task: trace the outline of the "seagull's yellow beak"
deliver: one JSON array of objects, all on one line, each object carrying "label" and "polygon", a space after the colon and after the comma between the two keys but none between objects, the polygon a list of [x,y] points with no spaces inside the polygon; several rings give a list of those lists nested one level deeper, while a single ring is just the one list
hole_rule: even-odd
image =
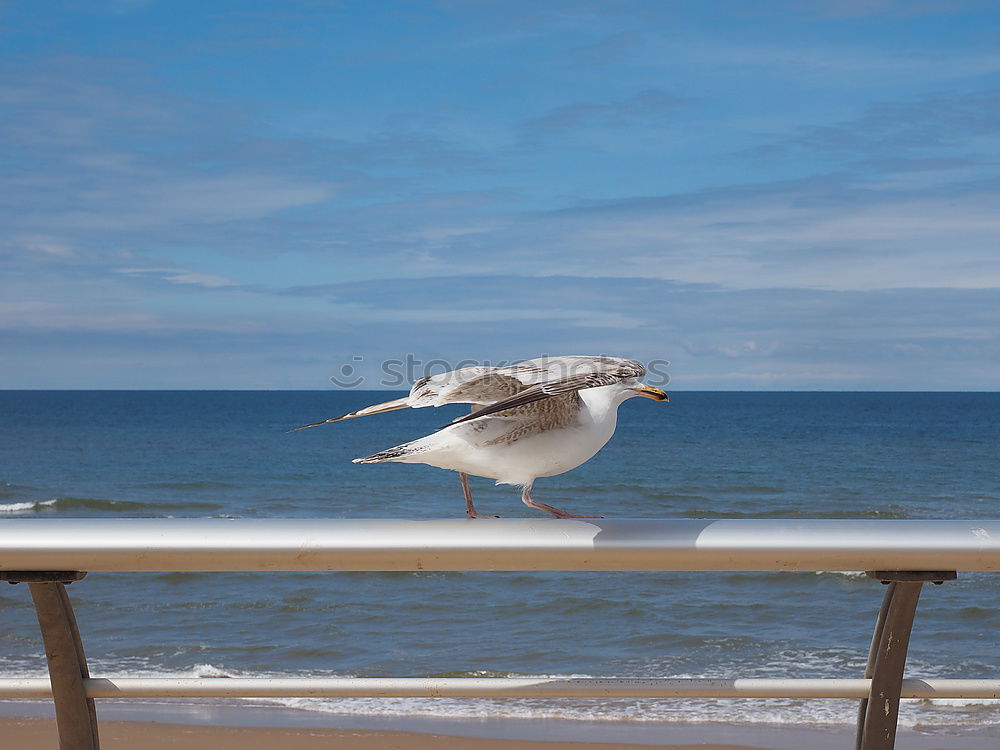
[{"label": "seagull's yellow beak", "polygon": [[668,395],[664,390],[644,384],[640,384],[639,386],[633,389],[638,395],[658,401],[669,401]]}]

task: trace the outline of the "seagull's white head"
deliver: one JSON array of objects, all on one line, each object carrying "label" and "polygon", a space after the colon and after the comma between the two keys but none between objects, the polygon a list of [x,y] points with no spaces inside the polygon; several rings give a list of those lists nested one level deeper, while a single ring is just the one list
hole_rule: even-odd
[{"label": "seagull's white head", "polygon": [[579,391],[579,395],[588,405],[592,414],[602,415],[600,419],[609,418],[613,421],[618,407],[627,400],[636,396],[640,396],[658,401],[669,401],[668,395],[662,389],[639,382],[636,378],[624,380],[612,385],[589,388]]},{"label": "seagull's white head", "polygon": [[612,385],[591,388],[580,391],[581,396],[596,403],[602,401],[616,408],[625,401],[636,396],[640,396],[658,401],[669,401],[668,394],[661,388],[650,386],[635,379],[631,378]]}]

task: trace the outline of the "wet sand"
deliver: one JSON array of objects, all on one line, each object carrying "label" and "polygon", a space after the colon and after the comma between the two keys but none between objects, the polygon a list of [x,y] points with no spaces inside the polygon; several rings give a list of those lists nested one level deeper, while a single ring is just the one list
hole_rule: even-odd
[{"label": "wet sand", "polygon": [[[656,747],[674,750],[748,750],[750,746],[736,745],[644,745],[474,738],[392,731],[198,726],[153,722],[101,721],[100,726],[101,750],[162,750],[181,748],[188,750],[271,750],[277,746],[285,750],[328,750],[332,748],[349,748],[363,750],[649,750]],[[0,745],[6,750],[43,750],[59,747],[54,719],[0,717]]]}]

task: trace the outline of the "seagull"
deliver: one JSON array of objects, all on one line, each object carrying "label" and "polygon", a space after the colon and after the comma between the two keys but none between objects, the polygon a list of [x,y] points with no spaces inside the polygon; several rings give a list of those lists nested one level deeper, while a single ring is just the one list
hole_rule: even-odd
[{"label": "seagull", "polygon": [[600,518],[573,514],[531,498],[531,487],[537,478],[562,474],[588,461],[610,440],[616,428],[618,406],[631,397],[642,396],[658,401],[670,400],[663,390],[638,381],[647,371],[638,361],[604,356],[561,356],[538,358],[503,367],[478,366],[468,367],[417,379],[406,397],[380,403],[343,415],[299,427],[293,431],[396,410],[459,403],[471,404],[473,410],[426,436],[352,461],[356,463],[420,463],[458,472],[466,501],[466,515],[470,518],[497,517],[480,515],[475,508],[468,480],[469,475],[495,479],[497,484],[520,486],[523,504],[559,518]]}]

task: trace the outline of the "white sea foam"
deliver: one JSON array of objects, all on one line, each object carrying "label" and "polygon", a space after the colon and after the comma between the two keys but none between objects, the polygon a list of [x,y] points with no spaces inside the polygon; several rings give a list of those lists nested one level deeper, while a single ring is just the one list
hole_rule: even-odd
[{"label": "white sea foam", "polygon": [[919,699],[930,705],[945,708],[959,708],[983,706],[988,707],[1000,707],[1000,703],[997,699],[985,698],[934,698],[930,699]]},{"label": "white sea foam", "polygon": [[[355,698],[349,699],[287,698],[259,701],[295,709],[343,716],[358,715],[388,718],[420,717],[427,718],[484,719],[494,718],[651,723],[734,723],[764,725],[854,725],[857,715],[857,700],[751,699],[623,699],[619,700],[585,699],[548,700],[536,699],[483,699]],[[983,726],[1000,724],[1000,716],[995,706],[959,714],[935,711],[912,705],[905,707],[900,717],[900,726],[912,728],[918,726]]]},{"label": "white sea foam", "polygon": [[235,675],[222,669],[210,664],[199,664],[193,666],[189,672],[176,675],[178,677],[188,677],[192,676],[200,678],[223,677],[234,677]]},{"label": "white sea foam", "polygon": [[14,514],[36,512],[45,507],[52,506],[58,503],[56,499],[44,501],[29,501],[14,503],[0,504],[0,514]]},{"label": "white sea foam", "polygon": [[[217,703],[267,705],[342,717],[357,716],[388,718],[488,719],[492,718],[651,723],[737,723],[761,725],[854,725],[857,714],[857,701],[845,699],[584,699],[355,698],[290,698],[217,699]],[[1000,701],[983,699],[907,699],[902,701],[899,726],[909,728],[931,728],[1000,726]],[[165,669],[145,664],[142,659],[108,661],[97,659],[91,661],[91,673],[97,676],[162,678],[293,677],[333,678],[354,676],[321,672],[301,673],[264,673],[225,668],[211,663],[196,664],[186,669]],[[0,671],[9,676],[43,677],[40,662],[0,660]],[[526,677],[561,679],[587,677],[582,674],[567,675],[522,675]],[[178,699],[172,702],[196,705],[205,702],[194,699]],[[720,675],[675,675],[683,677],[716,677]]]}]

